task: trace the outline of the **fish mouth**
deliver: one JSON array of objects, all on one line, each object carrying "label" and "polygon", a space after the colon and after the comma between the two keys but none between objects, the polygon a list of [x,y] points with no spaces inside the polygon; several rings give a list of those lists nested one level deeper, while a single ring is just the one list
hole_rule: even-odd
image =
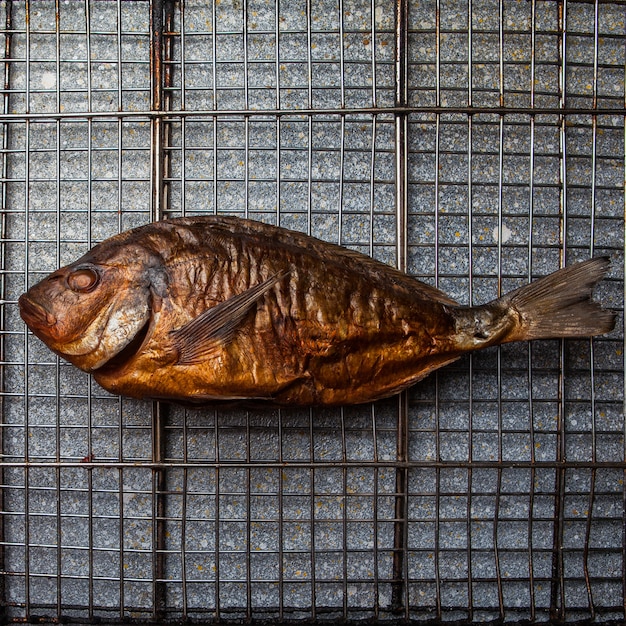
[{"label": "fish mouth", "polygon": [[40,304],[30,299],[27,294],[23,294],[18,301],[21,316],[24,321],[29,327],[37,329],[49,328],[55,325],[57,321],[56,317]]}]

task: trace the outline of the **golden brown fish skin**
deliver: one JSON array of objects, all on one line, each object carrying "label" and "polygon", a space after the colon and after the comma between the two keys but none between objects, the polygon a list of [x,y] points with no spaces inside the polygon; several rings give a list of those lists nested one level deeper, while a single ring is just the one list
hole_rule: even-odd
[{"label": "golden brown fish skin", "polygon": [[509,341],[561,336],[590,336],[610,331],[616,317],[590,300],[591,290],[609,268],[607,259],[595,259],[562,270],[480,307],[461,307],[441,292],[368,257],[292,231],[237,218],[211,216],[174,219],[147,225],[107,240],[74,263],[57,271],[20,298],[21,315],[34,333],[62,357],[94,375],[97,382],[110,392],[137,398],[157,398],[183,402],[244,401],[282,406],[341,405],[372,401],[398,392],[465,352]]},{"label": "golden brown fish skin", "polygon": [[[265,399],[276,405],[333,405],[362,402],[392,394],[455,356],[439,354],[452,330],[453,319],[442,302],[452,303],[447,297],[424,285],[422,298],[415,280],[378,263],[367,263],[355,273],[355,260],[362,264],[362,256],[291,233],[282,241],[273,227],[223,218],[208,220],[187,220],[159,223],[159,246],[168,274],[168,295],[164,298],[151,335],[141,351],[122,364],[104,367],[93,373],[99,384],[112,392],[135,397],[154,397],[204,401],[227,399]],[[169,332],[184,325],[204,311],[283,271],[288,272],[240,325],[234,338],[215,358],[188,365],[179,365]]]}]

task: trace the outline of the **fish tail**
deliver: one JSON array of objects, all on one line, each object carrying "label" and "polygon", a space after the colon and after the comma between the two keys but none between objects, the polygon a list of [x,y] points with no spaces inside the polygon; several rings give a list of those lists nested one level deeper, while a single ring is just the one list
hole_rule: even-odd
[{"label": "fish tail", "polygon": [[608,333],[614,328],[616,315],[613,311],[603,309],[600,304],[592,299],[593,288],[606,274],[610,267],[609,257],[598,257],[566,267],[507,294],[497,302],[517,313],[518,323],[513,325],[502,342],[525,340],[570,337],[589,337]]},{"label": "fish tail", "polygon": [[497,300],[481,306],[458,308],[455,316],[457,345],[461,350],[471,350],[507,342],[570,337],[589,337],[608,333],[614,328],[616,315],[613,311],[602,308],[600,304],[592,299],[593,288],[608,272],[610,265],[609,257],[597,257],[562,269],[506,294]]}]

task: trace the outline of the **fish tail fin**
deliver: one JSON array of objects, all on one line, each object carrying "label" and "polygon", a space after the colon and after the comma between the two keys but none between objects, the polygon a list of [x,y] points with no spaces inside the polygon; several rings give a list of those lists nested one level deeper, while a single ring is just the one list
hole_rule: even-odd
[{"label": "fish tail fin", "polygon": [[600,257],[566,267],[511,292],[487,304],[473,307],[458,307],[451,311],[454,319],[455,331],[453,343],[456,352],[461,352],[509,342],[566,337],[589,337],[610,332],[614,328],[616,313],[603,308],[592,299],[593,288],[607,273],[610,263],[607,257]]},{"label": "fish tail fin", "polygon": [[517,323],[511,324],[509,332],[501,339],[501,343],[513,341],[568,337],[588,337],[608,333],[614,328],[616,315],[613,311],[603,309],[600,304],[592,299],[593,288],[608,272],[610,265],[609,257],[598,257],[566,267],[507,294],[492,304],[502,308],[511,309],[516,315]]}]

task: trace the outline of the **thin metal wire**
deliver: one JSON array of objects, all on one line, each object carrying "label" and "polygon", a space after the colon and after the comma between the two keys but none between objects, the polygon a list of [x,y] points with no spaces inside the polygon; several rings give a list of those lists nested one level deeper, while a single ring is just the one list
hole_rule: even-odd
[{"label": "thin metal wire", "polygon": [[[7,214],[3,211],[0,220],[0,268],[6,268],[6,241],[8,232],[7,225]],[[10,5],[6,11],[5,19],[4,54],[5,58],[9,58],[11,47],[12,13]],[[9,64],[5,62],[3,85],[5,91],[2,108],[3,114],[8,114],[9,108],[9,98],[8,91],[10,84],[10,77]],[[8,180],[8,162],[6,158],[2,160],[2,181],[0,185],[2,206],[7,207],[7,185],[4,181]],[[0,355],[5,355],[5,334],[7,327],[7,317],[6,310],[3,306],[0,316],[1,331],[0,336]],[[8,151],[9,139],[9,129],[7,124],[2,125],[2,150],[6,155]],[[4,544],[0,546],[0,566],[5,571],[9,568]],[[3,298],[7,291],[7,277],[3,271],[0,277],[0,293]],[[5,537],[5,517],[0,515],[0,538],[4,542]],[[0,390],[6,389],[4,367],[0,367]],[[4,577],[0,577],[0,597],[6,598],[6,589]],[[2,511],[6,511],[4,490],[0,488],[0,507]],[[5,438],[4,429],[0,428],[0,451],[5,452],[4,442]],[[5,400],[0,394],[0,416],[5,414]],[[6,481],[4,468],[0,464],[0,483],[4,485]],[[0,612],[0,619],[6,619],[6,609],[3,602]]]},{"label": "thin metal wire", "polygon": [[[564,497],[565,485],[565,472],[562,468],[555,471],[555,510],[553,530],[553,554],[552,559],[550,613],[551,619],[563,620],[564,616],[564,602],[565,594],[563,574],[563,554],[562,550]],[[561,109],[566,106],[567,56],[567,2],[565,2],[559,16],[559,30],[561,55],[559,73],[560,99],[559,104]],[[563,218],[561,224],[561,240],[566,242],[568,229],[566,155],[565,133],[566,117],[562,115],[560,121],[561,166],[559,171],[560,175],[561,190],[560,204],[563,208]],[[557,461],[565,460],[564,405],[565,392],[563,376],[559,376],[559,398],[556,455]],[[561,370],[565,363],[564,342],[560,341],[559,363]],[[566,264],[566,248],[561,253],[561,265]]]},{"label": "thin metal wire", "polygon": [[[596,486],[596,470],[592,467],[587,509],[587,518],[585,528],[585,537],[583,551],[583,569],[589,613],[593,620],[595,617],[595,608],[589,570],[589,560],[591,536],[591,524],[593,516]],[[592,121],[591,174],[590,186],[591,190],[590,225],[590,255],[594,257],[595,247],[596,213],[596,181],[597,159],[597,117],[593,114]],[[598,10],[599,6],[596,1],[594,11],[593,79],[592,86],[592,109],[596,108],[598,95],[597,89],[598,83]],[[591,461],[596,462],[596,448],[597,444],[596,431],[596,408],[594,367],[591,367],[590,372],[591,446]],[[589,339],[589,355],[591,364],[595,363],[593,340]]]},{"label": "thin metal wire", "polygon": [[[626,553],[626,490],[624,488],[622,502],[622,518],[621,522],[622,534],[622,554]],[[625,370],[622,379],[623,388],[626,392],[626,318],[622,323],[623,340],[624,346],[622,353],[622,366]],[[626,589],[626,559],[622,557],[622,589]],[[625,217],[623,231],[624,241],[626,241],[626,193],[624,193],[623,212]],[[624,593],[622,599],[622,614],[626,616],[626,593]],[[622,292],[623,302],[626,303],[626,281],[625,279]],[[626,178],[626,148],[624,152],[623,166]],[[626,436],[623,442],[622,451],[624,455],[626,459]],[[623,137],[624,144],[626,147],[626,116]],[[623,107],[626,111],[626,88],[624,91]],[[626,484],[626,468],[622,478],[623,484]],[[626,277],[626,257],[623,266],[624,274]],[[622,410],[626,417],[626,406]]]},{"label": "thin metal wire", "polygon": [[[24,468],[24,485],[25,489],[24,502],[24,564],[24,612],[26,619],[30,619],[31,613],[30,549],[30,522],[29,518],[30,508],[30,474],[28,464]],[[26,110],[30,111],[30,21],[29,17],[30,5],[28,1],[25,7],[26,23],[26,48],[25,53],[26,75],[25,98]],[[28,366],[29,362],[28,337],[25,332],[24,339],[24,359],[25,367],[24,392],[24,408],[25,416],[24,423],[25,431],[29,433],[29,379]],[[29,239],[29,190],[27,185],[24,196],[25,232],[24,266],[25,268],[24,285],[28,287],[28,272],[30,257],[27,243]],[[28,155],[30,147],[30,124],[27,120],[25,127],[25,141],[24,150]],[[24,460],[29,461],[29,449],[28,438],[24,443]],[[25,180],[29,180],[30,169],[28,158],[25,162],[24,173]]]},{"label": "thin metal wire", "polygon": [[[533,403],[534,399],[532,365],[533,361],[533,352],[532,343],[528,347],[528,379],[527,390],[529,409],[529,418],[528,423],[529,429],[530,461],[531,465],[529,502],[528,511],[528,582],[530,605],[530,617],[531,621],[535,619],[535,563],[533,555],[534,533],[533,515],[535,500],[535,442],[534,433],[535,429],[534,408]],[[534,187],[535,179],[535,119],[531,117],[530,122],[529,187],[529,214],[528,251],[528,280],[532,280],[533,257],[532,253],[533,245],[533,231],[532,226],[535,214],[535,191]],[[536,56],[536,1],[532,0],[531,17],[531,45],[530,100],[531,108],[535,106]],[[501,272],[501,257],[502,221],[500,217],[499,231],[498,276]],[[498,370],[500,370],[501,349],[498,353]],[[502,197],[500,193],[500,206],[502,206]],[[501,295],[500,286],[497,295]]]}]

